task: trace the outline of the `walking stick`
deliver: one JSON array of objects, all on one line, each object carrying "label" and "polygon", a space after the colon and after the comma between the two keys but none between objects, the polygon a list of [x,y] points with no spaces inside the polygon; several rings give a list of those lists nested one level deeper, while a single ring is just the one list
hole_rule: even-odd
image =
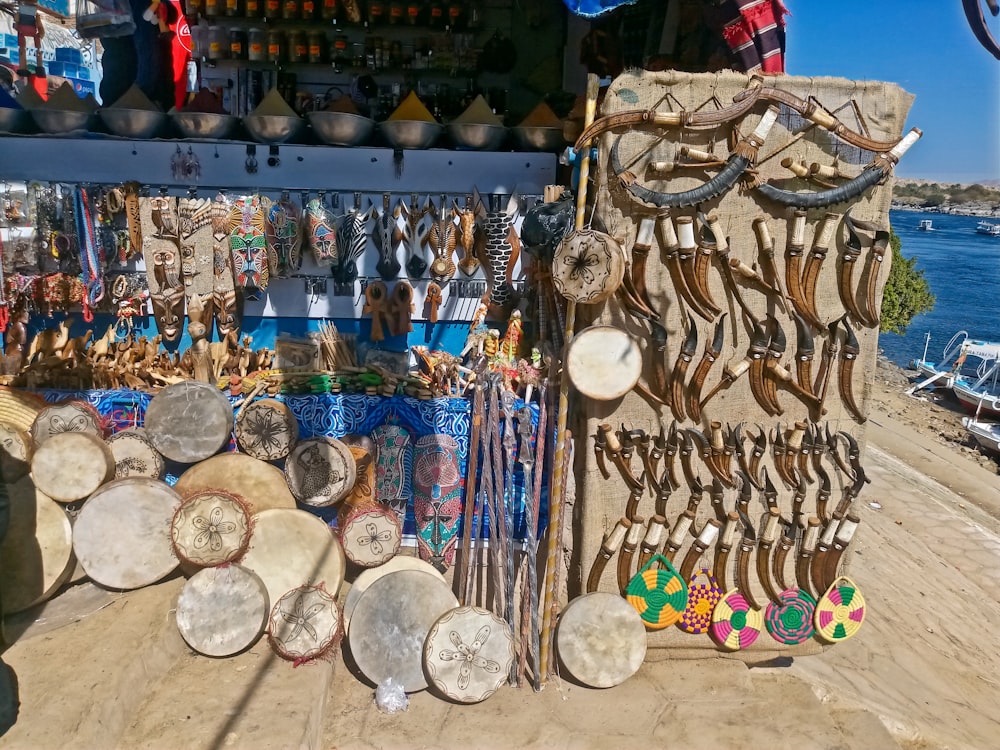
[{"label": "walking stick", "polygon": [[[564,458],[570,380],[565,367],[566,354],[574,333],[576,312],[576,300],[568,299],[566,307],[563,355],[563,367],[560,378],[558,402],[554,470],[550,494],[548,538],[539,662],[539,666],[542,670],[542,685],[547,682],[552,623],[552,607],[555,594],[555,572],[560,560],[559,550],[561,535],[559,524],[561,500],[565,483],[564,470]],[[590,141],[581,145],[581,155],[575,224],[576,229],[583,229],[586,207],[586,198],[590,167]],[[592,73],[588,78],[584,128],[588,128],[594,120],[599,89],[599,78]]]}]

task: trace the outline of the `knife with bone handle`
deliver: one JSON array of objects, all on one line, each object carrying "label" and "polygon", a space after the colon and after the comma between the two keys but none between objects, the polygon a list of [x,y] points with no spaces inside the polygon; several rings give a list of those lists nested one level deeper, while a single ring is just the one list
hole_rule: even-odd
[{"label": "knife with bone handle", "polygon": [[862,251],[862,242],[856,230],[858,223],[853,218],[849,209],[845,214],[843,219],[847,234],[847,238],[844,244],[844,250],[841,256],[841,266],[838,278],[838,288],[841,301],[847,313],[860,323],[866,323],[867,319],[859,306],[855,295],[854,276],[854,269]]},{"label": "knife with bone handle", "polygon": [[811,574],[811,566],[816,549],[820,530],[822,523],[820,519],[815,517],[808,517],[806,526],[796,559],[795,573],[797,586],[815,599],[822,594],[817,594],[812,585]]},{"label": "knife with bone handle", "polygon": [[818,314],[816,306],[816,296],[818,277],[823,263],[826,257],[837,226],[840,220],[840,215],[827,212],[816,231],[811,249],[803,270],[802,281],[803,307],[801,311],[803,318],[818,330],[822,330],[824,325]]},{"label": "knife with bone handle", "polygon": [[663,536],[666,531],[666,526],[667,522],[665,516],[657,514],[650,518],[646,530],[646,532],[640,545],[640,552],[637,562],[636,570],[642,570],[649,560],[652,555],[659,549]]},{"label": "knife with bone handle", "polygon": [[598,590],[601,578],[608,562],[618,551],[628,531],[633,524],[623,516],[605,537],[597,556],[592,564],[588,578],[586,592],[592,593]]},{"label": "knife with bone handle", "polygon": [[800,266],[805,247],[805,231],[807,212],[803,209],[795,209],[793,216],[789,239],[786,246],[785,259],[785,284],[795,312],[803,316],[804,298],[801,283],[801,271]]},{"label": "knife with bone handle", "polygon": [[713,316],[701,307],[694,297],[692,291],[688,287],[682,270],[680,257],[681,249],[673,221],[669,212],[662,212],[657,215],[657,223],[660,233],[662,254],[675,290],[680,298],[698,315],[707,320],[712,320]]},{"label": "knife with bone handle", "polygon": [[690,580],[695,567],[702,556],[715,542],[718,537],[722,525],[717,519],[708,519],[702,529],[688,550],[680,567],[679,572],[686,585]]},{"label": "knife with bone handle", "polygon": [[632,525],[628,528],[619,556],[617,567],[617,580],[620,591],[623,595],[632,577],[632,559],[641,539],[644,529],[645,519],[640,516],[632,519]]},{"label": "knife with bone handle", "polygon": [[664,545],[663,556],[672,563],[678,551],[682,547],[695,518],[695,514],[685,509],[677,518]]},{"label": "knife with bone handle", "polygon": [[758,242],[758,256],[764,282],[776,292],[777,300],[783,311],[788,312],[790,305],[775,263],[775,254],[774,245],[766,219],[758,216],[752,223]]},{"label": "knife with bone handle", "polygon": [[[677,218],[676,225],[679,247],[678,258],[685,285],[700,308],[708,312],[711,320],[721,311],[711,298],[707,290],[707,271],[709,267],[711,258],[711,248],[708,249],[707,255],[703,254],[699,245],[695,242],[694,219],[686,216]],[[703,280],[699,275],[699,263],[704,274],[706,287],[701,284]]]},{"label": "knife with bone handle", "polygon": [[853,539],[860,521],[859,517],[849,513],[841,522],[834,537],[833,542],[826,555],[824,562],[823,580],[824,592],[833,584],[836,579],[843,555]]},{"label": "knife with bone handle", "polygon": [[730,511],[727,516],[717,543],[713,563],[713,570],[721,591],[728,591],[728,563],[730,554],[740,528],[739,515],[734,511]]}]

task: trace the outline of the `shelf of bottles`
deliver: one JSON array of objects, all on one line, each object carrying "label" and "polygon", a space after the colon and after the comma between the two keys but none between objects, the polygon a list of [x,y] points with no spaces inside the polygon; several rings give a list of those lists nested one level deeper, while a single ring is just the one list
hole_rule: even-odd
[{"label": "shelf of bottles", "polygon": [[501,117],[505,110],[509,77],[478,64],[484,36],[510,24],[510,2],[466,2],[351,0],[186,0],[185,9],[191,32],[192,57],[199,62],[202,85],[218,88],[235,115],[247,114],[270,88],[277,87],[298,112],[322,107],[334,88],[342,95],[359,75],[378,76],[380,90],[367,102],[375,119],[385,118],[409,91],[419,88],[433,114],[444,121],[458,114],[481,92]]}]

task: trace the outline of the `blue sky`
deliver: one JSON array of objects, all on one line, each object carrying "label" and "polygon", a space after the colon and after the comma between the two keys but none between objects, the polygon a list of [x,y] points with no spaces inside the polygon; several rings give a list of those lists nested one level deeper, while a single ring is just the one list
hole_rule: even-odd
[{"label": "blue sky", "polygon": [[[979,45],[967,23],[960,0],[841,0],[833,3],[814,0],[784,0],[791,15],[787,17],[786,72],[792,75],[832,75],[858,80],[877,80],[895,83],[916,96],[905,127],[919,127],[925,134],[896,167],[898,176],[950,182],[981,182],[1000,179],[1000,62]],[[1000,20],[984,10],[994,38],[1000,40]]]}]

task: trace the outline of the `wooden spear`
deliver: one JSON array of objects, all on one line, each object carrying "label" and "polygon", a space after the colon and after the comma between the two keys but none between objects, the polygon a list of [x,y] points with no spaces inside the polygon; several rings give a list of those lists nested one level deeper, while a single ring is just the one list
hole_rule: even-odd
[{"label": "wooden spear", "polygon": [[[560,551],[561,531],[559,525],[561,500],[565,484],[564,463],[570,381],[565,366],[566,356],[574,333],[576,313],[576,301],[569,298],[566,309],[563,351],[558,400],[555,455],[553,465],[554,472],[549,497],[548,539],[539,659],[538,664],[542,672],[542,685],[547,681],[552,624],[552,609],[555,596],[555,573],[561,559]],[[590,141],[581,146],[575,229],[582,229],[585,221],[590,164]],[[590,73],[587,85],[584,130],[594,122],[599,89],[599,77]]]}]

